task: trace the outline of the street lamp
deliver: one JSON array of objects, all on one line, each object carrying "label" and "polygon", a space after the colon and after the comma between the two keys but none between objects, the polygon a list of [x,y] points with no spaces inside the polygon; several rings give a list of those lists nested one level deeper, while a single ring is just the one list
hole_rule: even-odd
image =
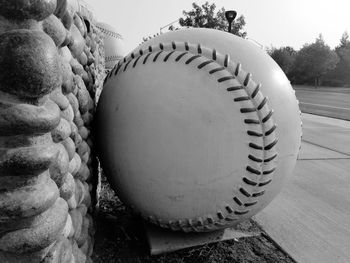
[{"label": "street lamp", "polygon": [[237,13],[237,12],[233,10],[230,10],[225,12],[225,16],[229,23],[228,32],[231,33],[232,27],[232,23],[236,17]]}]

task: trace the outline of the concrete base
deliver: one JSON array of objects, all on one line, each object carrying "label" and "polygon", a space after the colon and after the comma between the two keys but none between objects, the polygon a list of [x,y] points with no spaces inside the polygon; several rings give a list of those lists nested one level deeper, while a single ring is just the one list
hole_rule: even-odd
[{"label": "concrete base", "polygon": [[238,240],[239,238],[246,237],[258,236],[262,233],[258,232],[249,232],[233,229],[235,228],[229,228],[212,232],[206,233],[190,233],[176,232],[169,230],[163,229],[153,225],[146,223],[144,225],[146,235],[149,245],[151,255],[157,255],[174,251],[186,248],[198,246],[222,241],[229,240]]}]

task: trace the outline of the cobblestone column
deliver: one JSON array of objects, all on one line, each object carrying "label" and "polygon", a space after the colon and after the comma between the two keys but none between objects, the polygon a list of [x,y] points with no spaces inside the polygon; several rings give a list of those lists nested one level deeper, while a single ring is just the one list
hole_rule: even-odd
[{"label": "cobblestone column", "polygon": [[101,86],[104,75],[104,63],[99,32],[87,17],[82,14],[65,0],[11,1],[0,0],[0,165],[0,262],[91,262],[94,229],[92,217],[91,191],[96,188],[96,161],[94,157],[91,129],[95,108],[95,94]]}]

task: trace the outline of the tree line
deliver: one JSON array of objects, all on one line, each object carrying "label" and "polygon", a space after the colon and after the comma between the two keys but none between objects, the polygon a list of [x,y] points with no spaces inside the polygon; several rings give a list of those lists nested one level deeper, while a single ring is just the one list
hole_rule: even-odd
[{"label": "tree line", "polygon": [[350,42],[348,33],[344,32],[341,38],[338,46],[332,49],[326,44],[321,34],[319,36],[313,43],[304,45],[301,49],[297,51],[290,47],[271,48],[267,50],[270,55],[283,70],[293,84],[302,84],[313,85],[316,87],[321,85],[326,86],[350,86]]},{"label": "tree line", "polygon": [[[314,43],[304,45],[300,50],[296,50],[289,46],[277,48],[273,47],[267,49],[268,54],[276,61],[288,77],[292,84],[303,84],[319,86],[321,85],[328,86],[350,86],[350,42],[348,33],[344,31],[339,44],[335,49],[331,49],[325,42],[321,34],[317,38]],[[183,10],[183,16],[178,21],[181,27],[192,27],[211,28],[224,31],[228,31],[228,23],[225,17],[225,8],[221,8],[217,12],[215,3],[206,2],[201,5],[192,2],[192,9],[188,11]],[[231,33],[244,38],[248,35],[244,28],[246,24],[244,15],[240,15],[234,21],[232,25]],[[167,29],[172,30],[178,30],[172,25]],[[143,38],[144,41],[152,37]]]},{"label": "tree line", "polygon": [[[205,2],[204,4],[200,5],[192,2],[192,9],[188,11],[183,11],[183,16],[174,22],[178,22],[181,27],[189,27],[210,28],[224,31],[228,31],[228,23],[225,17],[225,8],[222,8],[216,11],[216,5],[213,3]],[[241,37],[246,37],[247,33],[244,29],[245,24],[246,24],[244,15],[239,15],[232,24],[232,28],[230,33],[234,34]],[[171,31],[180,29],[171,25],[167,29]],[[152,38],[151,35],[147,37],[143,37],[143,42],[144,42]],[[160,34],[155,34],[154,36],[155,37]]]}]

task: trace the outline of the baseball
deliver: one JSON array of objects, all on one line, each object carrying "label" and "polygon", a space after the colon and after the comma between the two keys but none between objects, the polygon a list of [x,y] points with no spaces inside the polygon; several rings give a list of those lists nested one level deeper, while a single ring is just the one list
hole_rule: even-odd
[{"label": "baseball", "polygon": [[102,166],[111,184],[121,199],[147,220],[162,227],[183,231],[209,231],[234,225],[254,215],[266,206],[278,194],[286,178],[290,176],[295,165],[300,145],[301,125],[298,103],[290,83],[280,68],[265,52],[252,43],[228,33],[209,29],[184,29],[163,34],[144,43],[117,64],[107,77],[97,108],[98,145]]},{"label": "baseball", "polygon": [[97,26],[101,31],[103,34],[104,38],[103,42],[104,44],[105,58],[105,67],[107,70],[111,70],[118,62],[119,60],[123,58],[126,54],[123,43],[123,39],[121,35],[111,26],[105,23],[99,22],[98,21]]}]

